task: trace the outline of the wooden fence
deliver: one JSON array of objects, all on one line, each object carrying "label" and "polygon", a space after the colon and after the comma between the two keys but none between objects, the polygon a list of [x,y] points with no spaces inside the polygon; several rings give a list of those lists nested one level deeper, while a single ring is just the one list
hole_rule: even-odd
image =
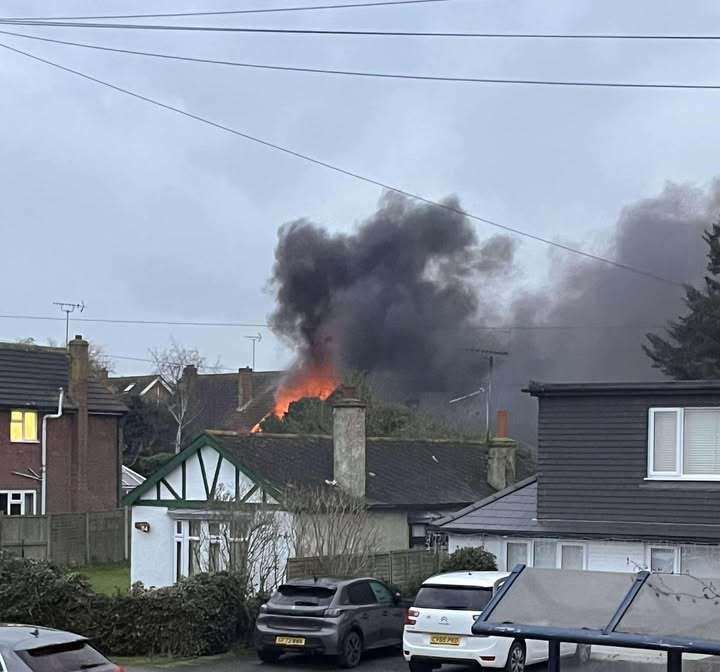
[{"label": "wooden fence", "polygon": [[125,562],[129,556],[129,512],[125,509],[103,512],[51,514],[43,516],[0,516],[0,550],[31,559],[48,560],[64,565],[86,565]]},{"label": "wooden fence", "polygon": [[[438,551],[421,549],[410,549],[374,554],[370,556],[366,565],[359,570],[357,574],[376,577],[388,583],[400,586],[426,578],[439,571],[446,554]],[[322,559],[314,557],[288,559],[287,572],[288,579],[310,577],[318,574]]]}]

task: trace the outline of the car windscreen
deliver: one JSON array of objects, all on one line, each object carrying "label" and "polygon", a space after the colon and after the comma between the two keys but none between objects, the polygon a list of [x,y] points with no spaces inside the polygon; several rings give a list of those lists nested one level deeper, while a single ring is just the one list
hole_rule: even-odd
[{"label": "car windscreen", "polygon": [[420,608],[459,610],[482,611],[493,595],[493,589],[480,587],[456,586],[429,585],[421,587],[415,599],[414,606]]},{"label": "car windscreen", "polygon": [[34,649],[15,651],[22,661],[34,672],[76,672],[113,665],[106,658],[84,641],[75,641],[61,644],[51,645]]},{"label": "car windscreen", "polygon": [[331,602],[336,590],[334,587],[317,586],[283,585],[278,590],[271,599],[272,604],[283,605],[306,606],[326,606]]}]

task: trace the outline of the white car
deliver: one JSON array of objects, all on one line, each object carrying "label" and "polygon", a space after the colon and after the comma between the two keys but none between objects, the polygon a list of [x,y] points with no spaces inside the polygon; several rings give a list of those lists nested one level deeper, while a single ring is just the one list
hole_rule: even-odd
[{"label": "white car", "polygon": [[[436,575],[426,580],[417,594],[413,607],[408,610],[403,638],[403,653],[411,672],[429,672],[444,664],[448,664],[503,668],[509,672],[523,672],[526,664],[540,663],[548,660],[548,645],[547,641],[514,639],[494,636],[477,636],[472,634],[471,627],[495,592],[509,576],[509,572],[479,571],[463,571]],[[586,645],[562,644],[561,655],[574,654],[581,663],[590,659],[590,647]]]}]

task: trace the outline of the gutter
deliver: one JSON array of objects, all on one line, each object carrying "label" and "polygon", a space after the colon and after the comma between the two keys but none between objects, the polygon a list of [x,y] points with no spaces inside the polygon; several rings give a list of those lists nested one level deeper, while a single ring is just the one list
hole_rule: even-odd
[{"label": "gutter", "polygon": [[41,469],[40,473],[41,491],[41,509],[40,514],[45,516],[46,512],[47,492],[47,421],[51,419],[56,419],[61,417],[63,413],[64,390],[60,386],[59,392],[57,413],[51,414],[47,414],[43,416],[42,422],[41,445]]}]

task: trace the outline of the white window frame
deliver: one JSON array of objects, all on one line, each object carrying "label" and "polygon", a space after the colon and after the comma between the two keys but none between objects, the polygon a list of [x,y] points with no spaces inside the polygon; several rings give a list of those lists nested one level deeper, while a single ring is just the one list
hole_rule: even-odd
[{"label": "white window frame", "polygon": [[579,547],[582,549],[582,570],[587,570],[587,545],[586,543],[570,541],[559,541],[557,547],[556,568],[562,568],[562,549],[564,546]]},{"label": "white window frame", "polygon": [[[686,410],[711,411],[720,412],[720,407],[692,407],[654,407],[649,409],[648,420],[648,474],[645,480],[673,480],[696,481],[720,481],[720,474],[714,475],[691,474],[687,475],[683,473],[684,427],[684,414]],[[663,412],[675,411],[676,415],[676,469],[672,471],[662,472],[654,470],[654,413]]]},{"label": "white window frame", "polygon": [[[10,508],[11,504],[20,504],[21,510],[20,516],[31,515],[36,515],[37,507],[37,492],[34,490],[0,490],[0,494],[9,496],[8,497],[7,511],[0,511],[0,515],[5,515],[10,516]],[[32,511],[28,513],[25,509],[25,498],[28,494],[32,496]],[[13,497],[19,497],[19,500],[13,501]]]},{"label": "white window frame", "polygon": [[[8,416],[9,422],[9,438],[11,443],[15,443],[36,444],[40,442],[38,436],[40,414],[34,409],[12,408]],[[24,434],[25,424],[25,414],[33,414],[35,417],[35,439],[25,438]],[[14,422],[12,418],[13,413],[21,413],[21,423],[23,431],[23,436],[20,440],[12,438],[12,426]]]},{"label": "white window frame", "polygon": [[524,544],[526,548],[526,566],[532,566],[533,560],[533,545],[532,541],[521,539],[507,539],[504,547],[505,555],[505,561],[506,571],[512,571],[513,567],[508,567],[508,544]]},{"label": "white window frame", "polygon": [[673,574],[680,574],[680,554],[679,547],[661,544],[648,544],[646,550],[646,566],[648,571],[652,571],[652,550],[673,551]]}]

